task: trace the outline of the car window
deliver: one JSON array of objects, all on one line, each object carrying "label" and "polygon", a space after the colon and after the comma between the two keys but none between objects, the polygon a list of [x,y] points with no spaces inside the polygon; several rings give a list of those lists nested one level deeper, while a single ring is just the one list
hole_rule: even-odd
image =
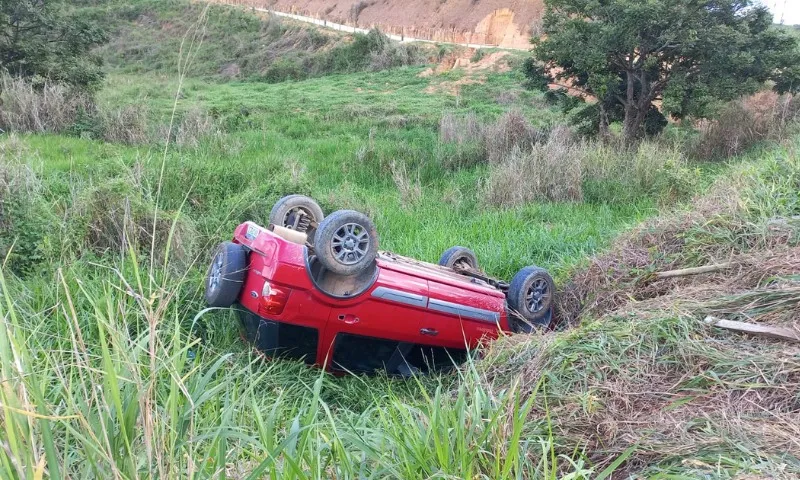
[{"label": "car window", "polygon": [[380,370],[384,370],[391,375],[407,375],[451,368],[455,365],[462,363],[466,357],[466,351],[462,350],[413,344],[384,339],[341,333],[336,336],[332,360],[332,369],[338,371],[349,371],[355,373],[373,373]]},{"label": "car window", "polygon": [[271,357],[277,357],[299,359],[310,365],[316,363],[316,356],[319,337],[319,329],[265,320],[246,310],[240,311],[245,334],[258,350]]},{"label": "car window", "polygon": [[332,369],[340,371],[350,371],[356,373],[371,373],[389,367],[398,368],[395,364],[403,363],[403,356],[400,342],[383,339],[341,333],[336,336],[332,361]]}]

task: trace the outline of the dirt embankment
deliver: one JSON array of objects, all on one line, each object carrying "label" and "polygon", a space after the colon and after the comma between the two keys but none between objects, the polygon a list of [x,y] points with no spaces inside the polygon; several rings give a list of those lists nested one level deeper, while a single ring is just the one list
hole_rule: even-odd
[{"label": "dirt embankment", "polygon": [[511,48],[530,48],[531,26],[540,22],[544,8],[542,0],[338,0],[227,0],[224,2],[297,14],[364,28],[379,27],[383,32],[416,38],[447,42],[496,45]]}]

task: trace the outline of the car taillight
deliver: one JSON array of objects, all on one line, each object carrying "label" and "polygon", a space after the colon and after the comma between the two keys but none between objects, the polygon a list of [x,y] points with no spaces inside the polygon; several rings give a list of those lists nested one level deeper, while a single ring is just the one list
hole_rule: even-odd
[{"label": "car taillight", "polygon": [[268,284],[270,283],[266,281],[262,289],[262,295],[259,302],[259,313],[267,315],[278,315],[282,313],[289,297],[290,289]]}]

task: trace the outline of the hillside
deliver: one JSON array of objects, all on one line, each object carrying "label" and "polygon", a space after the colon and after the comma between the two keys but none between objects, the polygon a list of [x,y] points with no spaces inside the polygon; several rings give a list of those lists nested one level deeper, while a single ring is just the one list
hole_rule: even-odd
[{"label": "hillside", "polygon": [[486,44],[525,49],[530,47],[531,26],[542,18],[544,6],[541,0],[368,0],[223,0],[224,3],[273,9],[284,12],[301,14],[334,22],[363,27],[377,27],[386,32],[416,38],[461,43]]}]

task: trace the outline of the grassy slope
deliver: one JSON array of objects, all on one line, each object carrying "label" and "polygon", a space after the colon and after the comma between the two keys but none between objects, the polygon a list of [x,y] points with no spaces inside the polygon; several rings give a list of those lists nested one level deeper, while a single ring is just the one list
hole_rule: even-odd
[{"label": "grassy slope", "polygon": [[[796,478],[800,473],[800,449],[795,441],[800,423],[798,348],[796,344],[734,333],[712,327],[704,321],[708,316],[796,330],[800,306],[798,275],[800,271],[800,141],[796,138],[780,148],[759,152],[720,178],[709,193],[696,199],[694,208],[665,213],[618,240],[612,250],[592,260],[590,267],[575,274],[573,292],[587,304],[580,327],[560,333],[536,337],[511,337],[495,345],[479,368],[491,385],[517,384],[527,391],[538,391],[538,401],[548,407],[533,413],[531,423],[536,424],[545,412],[552,417],[552,427],[567,446],[586,445],[588,457],[603,464],[624,453],[630,453],[624,472],[664,478],[740,478],[749,474],[759,478]],[[717,263],[725,259],[733,268],[716,273],[658,281],[648,273]]]},{"label": "grassy slope", "polygon": [[[537,395],[527,395],[513,379],[492,387],[467,366],[460,376],[407,381],[353,378],[333,379],[291,362],[263,362],[238,341],[233,316],[218,312],[201,312],[201,279],[208,249],[245,218],[265,222],[271,204],[282,194],[299,191],[318,197],[326,211],[353,207],[371,213],[378,226],[383,248],[431,261],[453,243],[471,246],[489,272],[508,278],[521,266],[535,262],[564,277],[568,270],[608,244],[617,233],[654,212],[654,200],[646,197],[624,204],[578,203],[537,203],[502,211],[485,207],[481,200],[484,167],[453,171],[444,167],[435,125],[444,112],[474,112],[491,119],[507,108],[494,100],[501,92],[518,91],[520,109],[542,127],[559,121],[559,113],[543,109],[539,96],[520,90],[517,73],[489,74],[483,84],[462,85],[458,98],[443,89],[425,94],[425,88],[460,79],[457,73],[420,79],[420,67],[338,75],[292,83],[220,83],[204,78],[188,78],[178,105],[179,114],[200,106],[218,117],[225,130],[193,148],[169,150],[165,158],[163,186],[158,189],[162,158],[161,146],[128,147],[60,136],[25,136],[2,141],[3,164],[10,172],[20,162],[34,167],[37,207],[55,215],[37,217],[46,238],[44,259],[24,281],[9,278],[0,312],[6,320],[0,337],[3,377],[16,379],[2,391],[9,448],[20,465],[36,466],[45,456],[48,469],[99,476],[182,476],[243,478],[260,464],[275,478],[423,478],[438,475],[472,478],[553,477],[560,473],[587,474],[582,444],[556,445]],[[196,233],[184,256],[193,265],[184,276],[152,266],[148,259],[99,250],[91,234],[110,222],[101,212],[132,204],[153,205],[156,201],[170,213],[180,210]],[[124,58],[100,95],[101,103],[144,106],[161,122],[170,112],[177,82],[160,68],[125,67]],[[402,165],[413,184],[419,177],[421,196],[402,196],[393,178],[392,164]],[[201,72],[214,77],[219,60],[211,54]],[[9,477],[17,467],[4,456],[0,466]],[[43,422],[23,413],[34,410],[53,417]],[[86,228],[81,219],[97,220]]]},{"label": "grassy slope", "polygon": [[[477,251],[485,267],[494,274],[509,277],[525,264],[538,263],[558,273],[604,244],[615,232],[651,211],[653,202],[645,197],[632,204],[616,205],[579,203],[537,204],[501,211],[484,206],[481,197],[482,168],[464,171],[447,171],[439,161],[445,147],[439,144],[436,124],[443,111],[476,112],[490,119],[506,109],[493,100],[498,93],[519,87],[515,74],[489,74],[485,84],[466,85],[458,99],[445,92],[425,93],[425,88],[460,78],[458,73],[442,77],[418,78],[421,68],[406,68],[384,72],[340,75],[289,83],[208,83],[198,79],[187,80],[178,109],[201,108],[215,112],[229,133],[194,150],[169,154],[162,203],[172,211],[189,198],[185,211],[199,227],[204,241],[219,241],[239,221],[250,218],[264,223],[270,206],[280,194],[299,189],[319,199],[327,211],[350,206],[372,213],[383,239],[382,247],[433,262],[451,244],[468,244]],[[95,172],[99,161],[112,155],[118,165],[132,167],[137,161],[145,163],[151,182],[161,164],[159,148],[112,147],[88,141],[40,137],[27,140],[43,159],[44,169],[72,169],[92,182],[125,172]],[[109,88],[101,93],[101,102],[118,105],[128,102],[149,106],[154,117],[167,118],[176,84],[168,79],[122,75],[109,78]],[[419,179],[422,195],[405,203],[392,178],[392,164],[402,165],[412,182]],[[536,110],[540,98],[528,92],[521,92],[521,106],[543,126],[557,120],[557,112]],[[275,185],[275,176],[288,167],[300,173],[281,186]],[[509,239],[497,239],[496,231],[527,232]]]}]

